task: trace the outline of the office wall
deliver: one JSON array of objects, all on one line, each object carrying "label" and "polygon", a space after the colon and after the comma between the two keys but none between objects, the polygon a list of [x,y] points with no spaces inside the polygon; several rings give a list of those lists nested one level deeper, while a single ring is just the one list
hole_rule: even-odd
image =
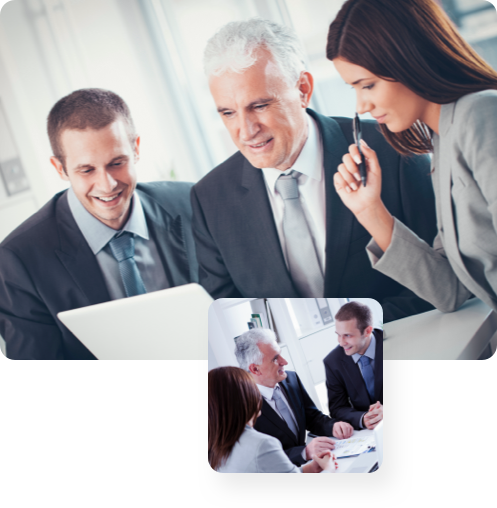
[{"label": "office wall", "polygon": [[185,136],[180,134],[177,128],[177,112],[173,106],[174,99],[169,92],[139,2],[132,0],[62,0],[57,2],[28,0],[16,0],[4,5],[0,18],[0,96],[29,184],[29,191],[15,197],[6,196],[1,183],[0,198],[0,239],[43,204],[55,193],[66,188],[67,183],[61,180],[49,162],[51,151],[46,134],[46,119],[51,108],[57,100],[76,89],[87,87],[109,88],[123,97],[131,109],[137,130],[141,137],[141,159],[138,167],[140,181],[168,180],[197,180],[200,174],[191,156],[192,147]]}]

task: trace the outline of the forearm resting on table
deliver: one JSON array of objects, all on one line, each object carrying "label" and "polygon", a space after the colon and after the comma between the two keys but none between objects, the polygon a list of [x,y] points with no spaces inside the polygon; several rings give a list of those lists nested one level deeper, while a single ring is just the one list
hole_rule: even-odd
[{"label": "forearm resting on table", "polygon": [[359,213],[356,217],[359,222],[371,235],[382,251],[385,252],[392,240],[394,221],[393,217],[381,201],[378,205],[369,208]]}]

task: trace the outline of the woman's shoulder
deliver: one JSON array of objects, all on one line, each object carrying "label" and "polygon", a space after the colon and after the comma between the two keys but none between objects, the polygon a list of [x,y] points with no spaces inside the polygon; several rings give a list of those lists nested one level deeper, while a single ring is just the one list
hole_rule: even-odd
[{"label": "woman's shoulder", "polygon": [[497,107],[497,90],[489,89],[465,95],[458,99],[455,103],[455,114],[466,114],[474,111],[475,109],[479,110],[491,107],[489,108]]},{"label": "woman's shoulder", "polygon": [[263,448],[263,449],[270,448],[277,448],[281,446],[279,441],[275,437],[259,432],[251,427],[247,426],[239,439],[239,444],[244,445],[250,443],[251,446],[258,449]]},{"label": "woman's shoulder", "polygon": [[[279,472],[291,472],[292,466],[288,459],[284,453],[281,444],[276,438],[259,432],[251,427],[247,426],[238,440],[224,465],[218,468],[218,472],[225,473],[259,472],[266,469],[272,470],[274,468]],[[285,462],[284,467],[279,463]]]}]

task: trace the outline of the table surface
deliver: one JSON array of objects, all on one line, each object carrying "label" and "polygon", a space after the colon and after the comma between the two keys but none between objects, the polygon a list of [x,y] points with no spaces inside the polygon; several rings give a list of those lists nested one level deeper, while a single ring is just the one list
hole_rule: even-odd
[{"label": "table surface", "polygon": [[483,302],[476,298],[467,301],[459,310],[451,313],[442,313],[436,310],[398,320],[384,325],[384,360],[393,360],[414,359],[418,360],[429,359],[443,360],[466,359],[478,359],[486,346],[497,329],[497,315]]}]

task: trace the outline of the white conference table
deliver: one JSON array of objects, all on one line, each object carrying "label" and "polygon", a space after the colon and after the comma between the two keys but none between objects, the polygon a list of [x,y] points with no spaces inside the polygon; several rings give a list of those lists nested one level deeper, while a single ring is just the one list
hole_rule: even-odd
[{"label": "white conference table", "polygon": [[476,298],[467,301],[460,309],[451,313],[442,313],[436,310],[398,320],[384,325],[385,336],[383,343],[384,360],[426,360],[431,359],[435,360],[478,359],[497,330],[497,314],[490,309],[484,302]]},{"label": "white conference table", "polygon": [[[352,457],[342,458],[337,459],[338,464],[338,468],[337,473],[346,473],[350,471],[354,466],[358,458],[362,456],[360,455]],[[359,435],[365,435],[365,436],[373,434],[374,432],[373,430],[365,429],[360,431],[354,430],[353,437]],[[378,456],[376,451],[372,451],[367,454],[371,457],[371,464],[374,465],[378,460]],[[307,444],[313,439],[308,437]],[[332,440],[336,438],[331,437]]]}]

